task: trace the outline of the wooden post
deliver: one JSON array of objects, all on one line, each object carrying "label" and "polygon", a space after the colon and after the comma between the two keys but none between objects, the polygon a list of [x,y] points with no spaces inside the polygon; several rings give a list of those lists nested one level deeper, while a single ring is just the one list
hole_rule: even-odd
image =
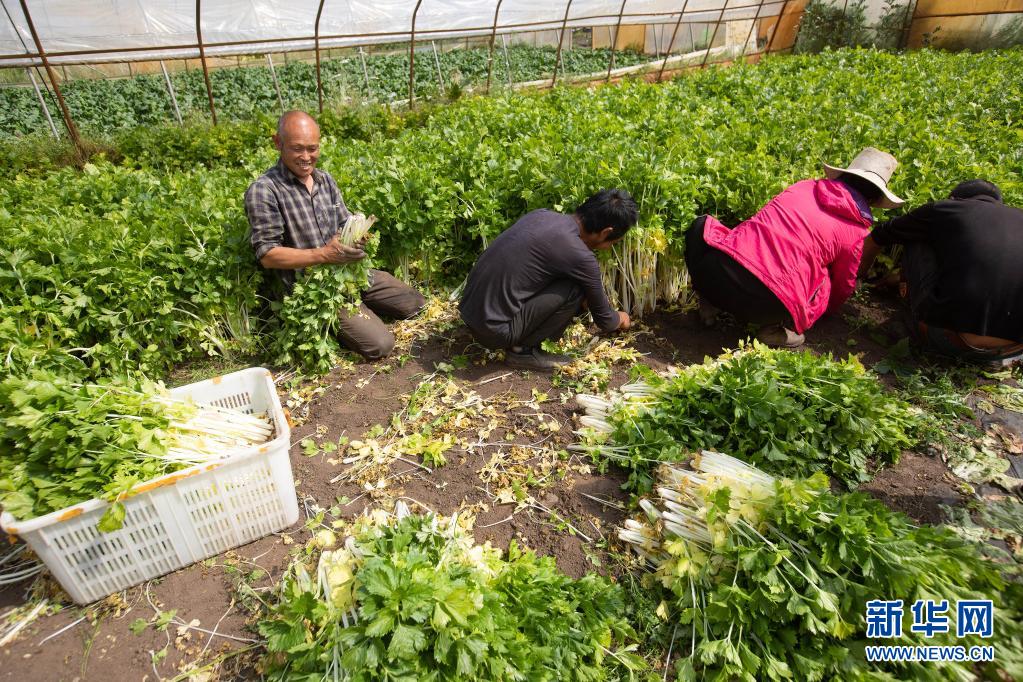
[{"label": "wooden post", "polygon": [[270,53],[267,53],[266,56],[271,76],[279,102],[282,114],[285,111],[282,93],[276,74],[275,67]]},{"label": "wooden post", "polygon": [[52,136],[59,139],[59,134],[39,86],[39,85],[31,68],[26,67],[26,72],[29,77],[43,112],[51,130]]},{"label": "wooden post", "polygon": [[367,97],[371,96],[369,76],[363,47],[360,45],[358,48],[362,69],[363,71]]},{"label": "wooden post", "polygon": [[563,41],[571,6],[573,0],[568,0],[566,8],[561,31],[559,37],[559,41],[556,56],[556,61],[554,67],[554,72],[552,77],[551,88],[555,86],[557,79],[557,74],[561,61],[561,56],[563,45]]},{"label": "wooden post", "polygon": [[487,94],[490,94],[493,69],[493,64],[494,46],[498,24],[498,19],[499,13],[503,0],[498,0],[495,10],[492,30],[489,42],[488,55],[488,69],[486,89]]},{"label": "wooden post", "polygon": [[315,69],[316,75],[318,99],[318,110],[321,115],[324,109],[323,100],[323,90],[321,72],[320,41],[320,22],[325,0],[320,0],[317,13],[315,20],[314,36]]},{"label": "wooden post", "polygon": [[679,14],[679,18],[674,28],[672,35],[657,77],[657,82],[661,81],[666,66],[679,29],[684,17],[684,13],[688,4],[688,0],[684,0],[682,7]]},{"label": "wooden post", "polygon": [[78,129],[73,120],[62,94],[53,68],[48,59],[28,9],[26,0],[19,0],[39,56],[51,84],[56,99],[61,110],[65,125],[74,145],[80,156],[84,159],[84,150]]},{"label": "wooden post", "polygon": [[606,79],[606,83],[610,81],[611,73],[615,64],[615,58],[617,38],[620,33],[620,28],[623,18],[627,0],[623,0],[621,4],[615,29],[613,38],[611,40],[611,51]]},{"label": "wooden post", "polygon": [[416,19],[418,12],[423,0],[417,0],[412,17],[411,23],[410,44],[409,93],[409,109],[413,110],[415,97],[414,90],[415,34],[415,29]]},{"label": "wooden post", "polygon": [[201,0],[196,0],[196,27],[197,41],[207,94],[209,107],[212,119],[213,125],[217,126],[217,119],[208,66],[206,59],[202,36],[201,25]]},{"label": "wooden post", "polygon": [[165,61],[161,60],[159,62],[165,81],[166,86],[172,103],[176,119],[179,125],[182,125],[182,118],[176,98],[176,94],[164,62]]},{"label": "wooden post", "polygon": [[[912,25],[916,16],[916,4],[915,0],[907,0],[906,8],[904,14],[901,33],[898,45],[899,48],[905,48],[908,44],[908,38],[911,33]],[[909,10],[912,6],[912,12]]]}]

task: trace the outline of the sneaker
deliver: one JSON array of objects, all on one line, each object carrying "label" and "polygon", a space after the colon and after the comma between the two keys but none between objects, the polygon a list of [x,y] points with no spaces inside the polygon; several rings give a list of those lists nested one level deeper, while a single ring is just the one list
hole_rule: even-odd
[{"label": "sneaker", "polygon": [[1019,353],[1006,357],[1002,357],[997,359],[991,360],[986,363],[990,371],[1001,371],[1012,368],[1017,365],[1023,364],[1023,353]]},{"label": "sneaker", "polygon": [[698,303],[698,311],[699,317],[703,325],[708,328],[714,326],[721,311],[716,307],[701,297]]},{"label": "sneaker", "polygon": [[548,353],[538,348],[524,348],[520,351],[515,351],[511,349],[506,350],[505,364],[510,367],[518,369],[548,371],[570,363],[572,359],[566,355]]},{"label": "sneaker", "polygon": [[802,346],[805,341],[805,336],[794,332],[785,328],[781,325],[764,326],[758,331],[756,338],[763,343],[773,347],[788,348],[797,348]]}]

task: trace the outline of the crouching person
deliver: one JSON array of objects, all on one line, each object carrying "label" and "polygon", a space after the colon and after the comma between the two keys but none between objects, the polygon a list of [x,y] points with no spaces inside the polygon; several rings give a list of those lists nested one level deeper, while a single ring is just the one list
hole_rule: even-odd
[{"label": "crouching person", "polygon": [[[289,111],[280,117],[273,140],[280,153],[278,162],[250,185],[245,195],[245,207],[250,226],[250,241],[256,258],[262,267],[276,273],[285,294],[291,292],[299,272],[304,268],[327,264],[343,264],[363,259],[366,254],[358,245],[350,247],[339,243],[338,232],[350,215],[336,183],[330,174],[316,167],[320,152],[320,132],[316,121],[303,111]],[[390,354],[395,342],[394,336],[378,315],[399,319],[407,319],[417,314],[426,302],[420,293],[384,271],[370,270],[370,288],[363,292],[358,313],[341,312],[339,336],[343,345],[372,361]]]},{"label": "crouching person", "polygon": [[558,340],[572,321],[586,306],[600,330],[607,332],[628,328],[631,323],[628,313],[613,309],[604,290],[595,251],[611,248],[638,220],[637,205],[625,190],[605,189],[590,197],[570,215],[544,209],[529,212],[496,238],[480,257],[468,277],[459,308],[463,320],[478,342],[492,350],[504,349],[508,366],[522,369],[549,370],[569,361],[567,357],[544,352],[540,347],[543,340]]},{"label": "crouching person", "polygon": [[865,148],[846,169],[824,165],[825,179],[808,179],[790,186],[769,202],[754,216],[730,230],[711,216],[699,217],[686,235],[686,262],[693,285],[699,296],[701,318],[709,325],[719,309],[733,314],[738,320],[761,326],[756,338],[769,345],[794,348],[804,344],[804,333],[826,312],[835,313],[854,291],[864,242],[873,222],[872,207],[895,208],[904,202],[889,191],[887,184],[898,162],[889,154],[873,148]]},{"label": "crouching person", "polygon": [[971,362],[991,364],[1010,364],[1023,358],[1023,210],[1004,205],[999,187],[985,180],[971,180],[956,185],[948,199],[924,205],[903,216],[879,224],[865,242],[861,273],[865,273],[881,248],[891,245],[903,245],[901,293],[908,303],[911,335],[925,350]]}]

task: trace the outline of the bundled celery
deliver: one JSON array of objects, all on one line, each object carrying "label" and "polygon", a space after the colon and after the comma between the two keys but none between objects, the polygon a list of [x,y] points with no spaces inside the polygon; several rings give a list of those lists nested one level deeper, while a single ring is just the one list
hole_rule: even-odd
[{"label": "bundled celery", "polygon": [[[691,461],[692,470],[664,464],[659,470],[658,498],[641,502],[645,517],[627,521],[618,536],[644,557],[654,573],[648,578],[667,591],[665,606],[678,620],[684,653],[675,666],[680,679],[775,680],[870,679],[971,680],[973,663],[934,662],[880,666],[865,662],[865,644],[934,645],[995,645],[997,661],[980,667],[994,679],[1020,679],[1023,674],[1023,628],[1020,623],[1023,585],[1006,583],[1001,566],[945,528],[914,527],[906,517],[861,493],[832,494],[822,473],[805,480],[776,479],[733,458],[706,451]],[[905,603],[902,638],[895,640],[866,639],[866,601],[898,599]],[[956,600],[992,599],[994,605],[993,638],[955,637]],[[912,631],[911,605],[918,599],[948,600],[950,632],[927,638]]]},{"label": "bundled celery", "polygon": [[598,462],[616,461],[632,470],[628,486],[645,492],[651,485],[651,471],[659,461],[680,461],[689,452],[703,448],[723,449],[772,473],[803,476],[822,470],[850,484],[869,478],[868,457],[880,463],[896,461],[902,450],[912,446],[920,421],[920,412],[884,390],[881,385],[852,355],[845,361],[803,352],[770,349],[756,342],[665,376],[648,371],[641,381],[624,386],[607,398],[578,395],[577,400],[587,413],[581,420],[584,444],[575,448],[592,453]]},{"label": "bundled celery", "polygon": [[377,218],[373,216],[366,217],[363,213],[351,214],[339,232],[338,237],[340,242],[345,246],[352,247],[365,238],[373,224],[376,222]]},{"label": "bundled celery", "polygon": [[23,542],[0,548],[0,589],[19,583],[43,571],[43,565],[29,550]]},{"label": "bundled celery", "polygon": [[604,680],[606,663],[613,661],[633,669],[643,665],[629,650],[612,651],[613,646],[631,633],[622,616],[622,592],[605,579],[591,575],[575,581],[558,572],[551,558],[541,558],[512,544],[506,558],[488,544],[475,546],[471,533],[454,517],[409,515],[400,505],[396,515],[377,511],[360,519],[342,548],[322,552],[313,576],[301,562],[294,564],[283,581],[281,597],[258,626],[267,641],[265,668],[269,679],[310,681],[331,680]]},{"label": "bundled celery", "polygon": [[[138,483],[190,466],[220,458],[232,449],[265,442],[272,438],[272,426],[266,418],[245,414],[235,410],[197,404],[173,398],[161,384],[124,379],[82,384],[50,372],[37,371],[25,376],[9,377],[0,383],[0,506],[21,520],[46,514],[96,497],[116,501]],[[124,507],[115,503],[100,522],[100,530],[113,530],[122,526]]]},{"label": "bundled celery", "polygon": [[333,265],[323,265],[306,269],[298,278],[291,293],[281,302],[274,304],[277,325],[272,346],[272,354],[276,364],[297,366],[306,373],[323,374],[330,371],[337,362],[341,352],[341,347],[336,337],[340,326],[339,313],[357,313],[362,293],[370,284],[369,277],[380,236],[368,230],[377,219],[354,213],[338,233],[339,241],[346,246],[352,246],[364,239],[363,249],[367,256],[355,262]]},{"label": "bundled celery", "polygon": [[628,232],[601,262],[602,278],[614,306],[638,317],[654,310],[659,300],[684,302],[689,293],[688,276],[682,263],[680,254],[670,252],[669,242],[661,216],[653,216]]}]

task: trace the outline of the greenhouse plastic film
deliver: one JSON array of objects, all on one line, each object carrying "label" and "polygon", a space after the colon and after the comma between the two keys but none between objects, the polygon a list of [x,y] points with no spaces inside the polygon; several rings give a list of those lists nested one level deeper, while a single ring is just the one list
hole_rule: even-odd
[{"label": "greenhouse plastic film", "polygon": [[[36,0],[27,5],[44,48],[54,63],[185,58],[198,57],[194,3],[189,0],[112,0],[96,3],[82,3],[75,0]],[[201,6],[203,42],[207,56],[311,49],[319,0],[247,0],[209,1]],[[404,41],[408,40],[416,0],[339,1],[324,2],[320,24],[321,48]],[[476,2],[468,0],[423,0],[416,17],[416,38],[423,40],[489,35],[493,29],[496,2]],[[499,33],[559,29],[564,25],[567,3],[535,0],[503,0],[498,18]],[[759,0],[690,0],[685,9],[687,22],[711,22],[750,19],[757,15]],[[21,55],[35,52],[35,46],[19,3],[3,0],[9,18],[0,22],[0,55]],[[572,28],[617,24],[620,0],[573,0],[566,24]],[[627,3],[623,24],[676,23],[681,4],[667,0],[632,0]],[[766,2],[758,9],[761,19],[779,14],[783,2]],[[28,59],[5,59],[3,66],[21,66],[32,62]],[[78,55],[61,55],[65,52],[90,52]]]}]

